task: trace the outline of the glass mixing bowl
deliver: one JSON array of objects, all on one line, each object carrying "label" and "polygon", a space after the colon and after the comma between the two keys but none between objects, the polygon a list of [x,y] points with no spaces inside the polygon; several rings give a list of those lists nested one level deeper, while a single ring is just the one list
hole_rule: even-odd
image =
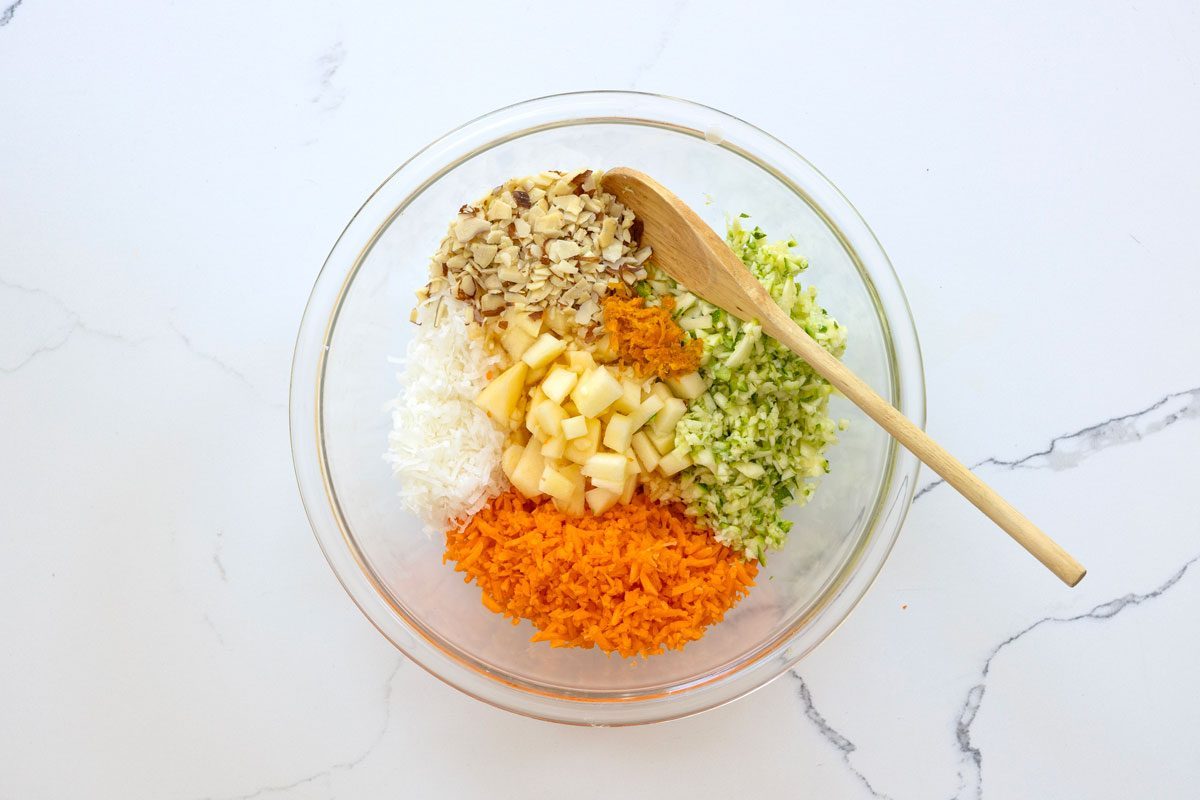
[{"label": "glass mixing bowl", "polygon": [[924,382],[918,341],[903,291],[877,239],[843,195],[810,164],[774,137],[729,115],[684,100],[627,92],[589,92],[540,98],[491,112],[442,137],[401,166],[367,200],[340,236],[317,279],[299,331],[291,381],[291,440],[300,493],[319,544],[342,584],[370,621],[400,650],[431,673],[479,700],[528,716],[575,724],[623,725],[672,719],[712,708],[748,693],[783,673],[830,634],[863,596],[891,550],[913,496],[918,462],[847,401],[835,397],[831,413],[850,422],[829,456],[832,468],[810,505],[790,512],[796,523],[786,548],[771,555],[750,596],[696,643],[649,659],[624,659],[594,650],[558,649],[528,641],[535,631],[527,622],[515,627],[482,606],[479,589],[442,562],[443,543],[399,507],[396,484],[383,457],[391,419],[383,407],[397,392],[393,357],[402,356],[414,328],[408,320],[416,289],[426,281],[427,263],[459,206],[476,199],[507,178],[554,168],[630,166],[644,171],[672,189],[720,231],[727,215],[745,212],[773,238],[793,237],[810,265],[800,280],[818,287],[820,301],[849,329],[846,363],[915,422],[924,423]]}]

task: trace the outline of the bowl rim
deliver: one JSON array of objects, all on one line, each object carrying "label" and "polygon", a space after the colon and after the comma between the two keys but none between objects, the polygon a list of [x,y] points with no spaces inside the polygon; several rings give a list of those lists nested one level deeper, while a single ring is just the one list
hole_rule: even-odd
[{"label": "bowl rim", "polygon": [[[820,171],[781,140],[729,114],[692,101],[652,93],[604,90],[549,95],[508,105],[468,121],[429,143],[393,171],[368,197],[346,225],[328,254],[308,299],[296,341],[290,384],[289,424],[296,481],[313,532],[336,577],[369,621],[406,656],[441,680],[475,698],[522,715],[572,724],[623,725],[668,720],[711,709],[754,691],[787,671],[837,629],[873,584],[896,541],[915,491],[919,461],[891,441],[872,518],[845,562],[812,604],[782,633],[710,674],[658,692],[560,692],[509,677],[447,650],[393,602],[350,533],[338,503],[324,451],[322,399],[329,343],[344,299],[360,267],[383,232],[419,194],[458,165],[495,146],[549,128],[598,123],[641,124],[702,137],[749,160],[795,192],[828,225],[855,264],[879,315],[892,373],[891,401],[923,428],[925,417],[924,366],[911,310],[894,269],[873,232],[844,195]],[[374,208],[389,186],[409,172],[415,175],[402,200],[388,208]],[[801,639],[824,616],[824,626],[806,641]],[[382,624],[379,612],[403,627]]]}]

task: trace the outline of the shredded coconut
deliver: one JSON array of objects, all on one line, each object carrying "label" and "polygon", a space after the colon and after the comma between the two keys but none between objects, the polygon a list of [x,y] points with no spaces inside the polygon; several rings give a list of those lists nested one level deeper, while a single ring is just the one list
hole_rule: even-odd
[{"label": "shredded coconut", "polygon": [[501,359],[487,353],[481,337],[472,334],[471,309],[467,304],[446,295],[436,295],[419,304],[414,321],[420,326],[406,353],[404,371],[397,375],[403,389],[390,405],[393,423],[389,438],[389,451],[385,456],[401,483],[400,497],[405,508],[422,519],[431,534],[459,528],[492,497],[504,491],[509,486],[499,467],[506,436],[473,401],[488,381],[488,371],[498,365]]}]

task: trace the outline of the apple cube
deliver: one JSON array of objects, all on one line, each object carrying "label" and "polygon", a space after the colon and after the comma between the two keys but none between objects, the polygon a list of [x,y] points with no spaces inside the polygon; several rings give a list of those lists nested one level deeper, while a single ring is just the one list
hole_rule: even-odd
[{"label": "apple cube", "polygon": [[694,372],[684,375],[666,379],[666,383],[676,396],[684,400],[692,400],[707,392],[707,387],[702,377],[698,373]]},{"label": "apple cube", "polygon": [[501,460],[502,470],[505,476],[511,481],[513,473],[522,456],[524,449],[523,444],[511,444],[505,449]]},{"label": "apple cube", "polygon": [[566,445],[566,440],[560,435],[544,440],[541,450],[542,455],[548,459],[559,459],[563,457]]},{"label": "apple cube", "polygon": [[583,465],[593,455],[599,450],[600,442],[601,424],[599,420],[589,418],[586,422],[587,431],[585,435],[570,441],[564,454],[567,459],[577,464]]},{"label": "apple cube", "polygon": [[516,327],[526,332],[532,338],[536,338],[541,334],[542,324],[540,318],[535,320],[528,312],[513,312],[510,316],[510,327]]},{"label": "apple cube", "polygon": [[596,343],[595,350],[595,358],[600,361],[607,363],[616,360],[618,355],[613,347],[611,334],[606,334]]},{"label": "apple cube", "polygon": [[620,383],[607,368],[600,366],[583,375],[570,395],[581,414],[590,418],[598,417],[622,395],[623,391]]},{"label": "apple cube", "polygon": [[537,434],[540,438],[547,439],[555,437],[561,429],[562,422],[567,418],[566,412],[549,398],[532,407],[527,425],[531,432]]},{"label": "apple cube", "polygon": [[546,311],[545,320],[546,324],[552,331],[564,337],[569,331],[571,326],[571,320],[564,311],[556,307],[552,307]]},{"label": "apple cube", "polygon": [[561,429],[563,437],[567,440],[574,440],[586,435],[588,431],[587,420],[584,416],[580,415],[564,419],[561,424]]},{"label": "apple cube", "polygon": [[567,355],[569,369],[580,374],[595,367],[595,362],[591,354],[585,351],[571,351]]},{"label": "apple cube", "polygon": [[665,384],[656,380],[652,386],[650,394],[657,397],[665,403],[668,400],[675,396]]},{"label": "apple cube", "polygon": [[540,491],[557,500],[568,502],[573,494],[575,483],[567,476],[562,474],[552,465],[546,464],[543,469],[538,487]]},{"label": "apple cube", "polygon": [[630,503],[638,485],[638,480],[636,475],[631,475],[626,479],[626,483],[620,497],[620,503],[625,505]]},{"label": "apple cube", "polygon": [[596,453],[589,457],[583,466],[582,475],[593,479],[593,483],[600,481],[618,486],[618,495],[623,488],[626,476],[625,471],[627,461],[623,453]]},{"label": "apple cube", "polygon": [[651,428],[647,428],[644,432],[657,451],[662,455],[666,455],[675,449],[675,436],[674,431],[661,435],[657,433]]},{"label": "apple cube", "polygon": [[498,423],[506,424],[519,402],[524,386],[524,381],[529,366],[523,362],[518,362],[503,372],[483,389],[475,399],[475,403],[484,410]]},{"label": "apple cube", "polygon": [[532,385],[539,384],[546,375],[550,365],[543,365],[541,366],[530,370],[526,377],[525,382],[527,386]]},{"label": "apple cube", "polygon": [[664,401],[657,396],[651,395],[641,402],[637,409],[630,414],[630,423],[632,431],[636,432],[640,429],[656,414],[664,407]]},{"label": "apple cube", "polygon": [[617,504],[621,497],[621,493],[612,492],[608,490],[596,487],[587,491],[585,495],[587,504],[593,514],[598,516],[604,513]]},{"label": "apple cube", "polygon": [[672,398],[664,403],[663,409],[656,414],[650,425],[652,431],[657,434],[663,435],[674,432],[676,425],[686,412],[686,405],[682,399]]},{"label": "apple cube", "polygon": [[661,457],[659,452],[651,442],[644,431],[633,434],[631,441],[631,446],[645,472],[651,472],[657,467]]},{"label": "apple cube", "polygon": [[635,381],[628,379],[621,380],[622,394],[614,403],[614,408],[619,412],[628,415],[633,413],[641,404],[641,385]]},{"label": "apple cube", "polygon": [[541,477],[545,466],[545,460],[540,451],[543,443],[534,437],[525,448],[510,478],[510,482],[524,496],[531,499],[538,497],[542,492],[540,488]]},{"label": "apple cube", "polygon": [[586,484],[579,465],[559,462],[555,467],[556,471],[571,481],[572,489],[570,497],[564,500],[554,499],[555,505],[562,513],[572,516],[579,516],[583,514],[585,509],[585,496]]},{"label": "apple cube", "polygon": [[577,383],[578,377],[575,373],[561,366],[554,366],[542,382],[540,387],[546,396],[560,405]]},{"label": "apple cube", "polygon": [[633,432],[629,417],[620,413],[613,413],[610,417],[604,431],[603,444],[612,450],[623,454],[630,446],[630,442]]},{"label": "apple cube", "polygon": [[536,337],[519,327],[510,325],[500,337],[501,343],[506,352],[515,360],[519,359],[534,342]]},{"label": "apple cube", "polygon": [[683,449],[676,448],[670,453],[663,456],[659,463],[658,467],[664,476],[669,476],[674,475],[692,464],[692,461]]},{"label": "apple cube", "polygon": [[521,358],[530,368],[535,369],[548,365],[566,349],[566,343],[551,333],[547,332],[540,335],[524,353]]}]

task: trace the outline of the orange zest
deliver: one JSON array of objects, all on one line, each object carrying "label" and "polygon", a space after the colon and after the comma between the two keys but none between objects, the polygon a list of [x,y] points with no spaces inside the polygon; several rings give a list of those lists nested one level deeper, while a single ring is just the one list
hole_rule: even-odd
[{"label": "orange zest", "polygon": [[746,561],[716,540],[677,504],[659,504],[639,494],[628,504],[616,506],[600,516],[566,517],[550,500],[528,500],[511,490],[493,499],[460,531],[448,531],[444,562],[453,561],[467,582],[475,581],[482,590],[482,605],[513,620],[529,619],[539,631],[531,641],[546,641],[556,647],[595,647],[624,656],[647,656],[682,647],[699,638],[748,592],[757,573],[758,563]]},{"label": "orange zest", "polygon": [[662,378],[689,373],[697,370],[703,350],[703,342],[689,338],[673,319],[671,313],[675,305],[674,297],[663,297],[661,306],[647,306],[642,298],[610,294],[603,299],[604,325],[611,338],[612,347],[620,361],[632,367],[642,377],[656,376]]}]

